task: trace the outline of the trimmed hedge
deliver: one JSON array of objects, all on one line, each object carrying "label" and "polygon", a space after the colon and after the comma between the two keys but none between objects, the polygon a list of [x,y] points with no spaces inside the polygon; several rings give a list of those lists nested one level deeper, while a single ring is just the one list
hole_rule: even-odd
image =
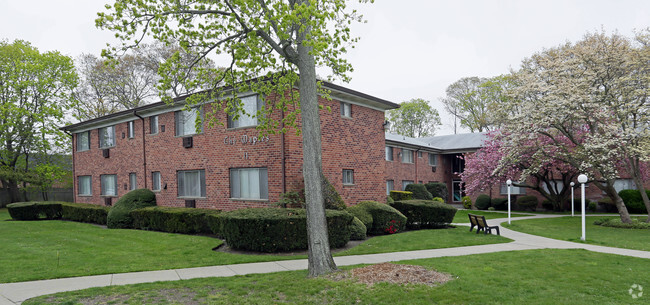
[{"label": "trimmed hedge", "polygon": [[433,195],[429,192],[423,184],[410,184],[405,187],[405,191],[408,191],[413,193],[412,197],[415,199],[427,200],[431,200],[433,199]]},{"label": "trimmed hedge", "polygon": [[324,200],[326,210],[327,209],[341,210],[345,210],[347,206],[340,195],[334,187],[323,174],[321,177],[322,185],[322,189]]},{"label": "trimmed hedge", "polygon": [[[628,189],[630,190],[621,190],[618,195],[622,198],[624,203],[627,208],[629,213],[640,214],[648,214],[647,210],[644,204],[639,190],[634,190]],[[650,190],[645,190],[649,198],[650,196]]]},{"label": "trimmed hedge", "polygon": [[434,196],[432,197],[441,197],[445,203],[448,199],[448,195],[447,186],[445,183],[430,182],[425,184],[426,189]]},{"label": "trimmed hedge", "polygon": [[490,207],[491,201],[490,195],[482,194],[478,196],[475,202],[475,205],[477,209],[482,210],[486,210]]},{"label": "trimmed hedge", "polygon": [[365,209],[372,217],[373,222],[371,226],[367,228],[369,234],[373,234],[375,235],[396,233],[404,230],[407,219],[403,214],[396,209],[386,204],[373,201],[364,201],[357,204],[357,208]]},{"label": "trimmed hedge", "polygon": [[532,209],[532,211],[535,211],[538,205],[538,201],[537,197],[530,195],[526,195],[528,196],[522,196],[517,198],[516,203],[519,207],[519,208],[523,210]]},{"label": "trimmed hedge", "polygon": [[129,213],[133,221],[133,228],[136,229],[160,231],[172,233],[193,234],[201,233],[206,234],[213,233],[208,223],[207,215],[212,214],[218,214],[222,211],[216,210],[189,208],[153,206],[140,209],[133,210]]},{"label": "trimmed hedge", "polygon": [[7,205],[8,211],[11,217],[16,220],[27,220],[50,219],[61,219],[62,210],[62,202],[38,202],[24,202],[14,203]]},{"label": "trimmed hedge", "polygon": [[104,225],[106,225],[107,217],[110,207],[92,204],[78,203],[63,203],[62,206],[62,218],[66,220]]},{"label": "trimmed hedge", "polygon": [[404,201],[397,201],[391,205],[407,217],[406,227],[410,228],[441,228],[452,222],[457,210],[457,209],[447,204],[422,200],[408,200]]},{"label": "trimmed hedge", "polygon": [[629,229],[650,229],[650,223],[643,222],[638,220],[639,219],[632,218],[632,223],[623,223],[620,218],[608,219],[609,218],[605,218],[594,221],[595,225],[618,228]]},{"label": "trimmed hedge", "polygon": [[507,198],[492,198],[491,201],[491,206],[495,208],[497,210],[507,210],[507,206],[508,200]]},{"label": "trimmed hedge", "polygon": [[357,205],[352,206],[348,207],[346,211],[352,215],[357,218],[363,223],[367,230],[371,228],[373,223],[373,220],[372,216],[364,207],[357,204]]},{"label": "trimmed hedge", "polygon": [[391,190],[390,193],[390,197],[395,201],[405,200],[409,200],[413,199],[413,194],[412,192],[404,191],[397,191]]},{"label": "trimmed hedge", "polygon": [[156,205],[156,198],[154,193],[148,189],[136,189],[122,196],[110,210],[107,216],[107,228],[132,228],[133,224],[133,220],[129,213],[133,210]]},{"label": "trimmed hedge", "polygon": [[349,229],[351,234],[350,236],[350,240],[365,240],[367,236],[367,228],[359,218],[355,217],[354,217],[352,222],[349,226]]},{"label": "trimmed hedge", "polygon": [[[290,251],[307,249],[308,245],[306,223],[306,209],[253,208],[248,208],[223,213],[219,216],[221,223],[221,233],[230,247],[237,249],[265,252]],[[326,210],[330,247],[335,248],[344,246],[350,239],[349,226],[353,220],[353,216],[344,211],[332,210]]]}]

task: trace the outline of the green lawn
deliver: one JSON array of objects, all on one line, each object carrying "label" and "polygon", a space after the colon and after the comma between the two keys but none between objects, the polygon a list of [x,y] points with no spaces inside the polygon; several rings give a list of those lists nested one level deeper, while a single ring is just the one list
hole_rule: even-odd
[{"label": "green lawn", "polygon": [[[6,209],[0,209],[0,243],[4,252],[0,259],[0,283],[90,275],[194,267],[305,258],[307,255],[245,255],[212,251],[211,249],[221,244],[221,240],[208,237],[135,230],[109,230],[94,225],[65,221],[11,221]],[[348,250],[344,255],[388,252],[506,242],[510,240],[503,238],[466,233],[466,228],[416,231],[372,238],[355,248]]]},{"label": "green lawn", "polygon": [[[592,223],[603,216],[588,216],[586,219],[586,243],[607,246],[648,251],[650,251],[650,230],[644,229],[625,229],[606,227],[595,225]],[[540,219],[535,219],[514,221],[511,225],[504,223],[503,226],[517,231],[557,239],[577,242],[581,242],[581,217],[577,215],[574,217],[564,217]],[[609,216],[605,218],[616,218],[619,216]],[[646,216],[638,218],[645,221]]]},{"label": "green lawn", "polygon": [[[455,223],[469,223],[469,219],[467,215],[469,213],[476,215],[483,215],[487,219],[506,218],[508,217],[507,213],[497,212],[484,211],[470,210],[458,210],[452,222]],[[511,217],[522,217],[531,216],[533,215],[520,214],[516,214],[511,212]]]},{"label": "green lawn", "polygon": [[337,282],[324,278],[306,279],[306,271],[261,274],[223,278],[208,278],[191,280],[99,288],[57,294],[29,300],[22,304],[80,304],[97,303],[120,304],[305,304],[523,304],[647,304],[650,296],[644,295],[638,299],[633,299],[627,291],[634,284],[650,288],[650,279],[646,276],[650,271],[650,263],[645,259],[575,250],[530,250],[417,260],[400,263],[416,264],[452,274],[456,279],[437,287],[418,285],[401,285],[380,283],[370,287],[349,281]]}]

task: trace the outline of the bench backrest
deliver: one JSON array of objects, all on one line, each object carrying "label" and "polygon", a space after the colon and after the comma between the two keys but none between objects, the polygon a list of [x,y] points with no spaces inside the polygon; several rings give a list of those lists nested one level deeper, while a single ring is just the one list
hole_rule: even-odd
[{"label": "bench backrest", "polygon": [[468,214],[469,219],[471,224],[474,226],[478,226],[477,219],[476,215],[470,214]]},{"label": "bench backrest", "polygon": [[485,217],[486,216],[476,216],[476,219],[479,227],[488,227]]}]

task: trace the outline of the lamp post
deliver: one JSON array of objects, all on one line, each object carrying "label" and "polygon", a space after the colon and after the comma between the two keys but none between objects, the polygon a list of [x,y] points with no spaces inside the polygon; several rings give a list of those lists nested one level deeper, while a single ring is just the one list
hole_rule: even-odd
[{"label": "lamp post", "polygon": [[511,222],[511,188],[512,182],[509,178],[506,182],[506,183],[508,187],[508,224],[512,223]]},{"label": "lamp post", "polygon": [[574,215],[574,189],[575,183],[573,182],[570,183],[571,189],[571,202],[572,218]]},{"label": "lamp post", "polygon": [[581,240],[584,241],[586,240],[585,225],[585,184],[588,180],[588,177],[584,174],[580,174],[578,177],[578,181],[581,185],[581,201],[582,221],[582,233]]}]

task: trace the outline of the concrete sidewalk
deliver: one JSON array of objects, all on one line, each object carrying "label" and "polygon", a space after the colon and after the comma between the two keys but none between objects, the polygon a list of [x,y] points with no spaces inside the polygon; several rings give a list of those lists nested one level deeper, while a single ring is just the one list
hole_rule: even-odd
[{"label": "concrete sidewalk", "polygon": [[[307,269],[307,259],[215,266],[114,274],[56,279],[14,283],[0,284],[0,305],[15,305],[33,297],[60,292],[77,290],[96,287],[165,281],[170,281],[209,277],[225,277],[239,275]],[[487,253],[507,251],[550,248],[555,249],[583,249],[598,252],[646,258],[650,259],[650,252],[599,246],[558,240],[517,232],[501,227],[501,235],[514,240],[508,243],[450,248],[411,251],[334,257],[335,262],[339,266],[362,264],[371,264],[406,260]],[[543,218],[562,217],[567,215],[534,215],[536,216],[512,218],[512,220]],[[507,218],[487,220],[492,225],[507,222]],[[455,224],[467,226],[470,224]]]}]

